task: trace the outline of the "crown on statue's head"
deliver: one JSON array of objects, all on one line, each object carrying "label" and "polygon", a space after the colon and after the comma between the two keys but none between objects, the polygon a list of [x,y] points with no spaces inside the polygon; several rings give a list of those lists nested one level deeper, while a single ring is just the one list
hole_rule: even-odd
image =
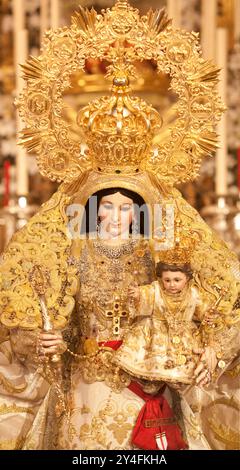
[{"label": "crown on statue's head", "polygon": [[[217,85],[219,69],[201,57],[198,34],[173,28],[164,9],[154,11],[151,9],[143,16],[125,0],[117,0],[116,5],[98,13],[93,9],[89,10],[82,7],[73,15],[71,26],[45,32],[40,57],[30,57],[23,68],[26,85],[16,102],[21,117],[26,124],[21,133],[21,142],[28,150],[36,152],[40,172],[54,181],[72,182],[84,174],[97,169],[103,173],[123,173],[131,176],[139,171],[156,176],[161,183],[171,185],[194,179],[198,174],[202,158],[213,153],[217,146],[216,123],[221,117],[224,108],[218,93]],[[77,118],[79,132],[75,132],[77,123],[70,124],[64,110],[65,104],[63,97],[71,84],[72,74],[85,73],[88,59],[109,63],[107,76],[113,79],[112,94],[95,100],[79,112]],[[150,61],[154,66],[153,70],[168,76],[171,90],[175,97],[171,96],[171,112],[161,110],[161,116],[155,109],[140,98],[130,94],[129,80],[135,76],[135,64]]]},{"label": "crown on statue's head", "polygon": [[191,263],[192,256],[195,248],[196,240],[191,233],[187,233],[182,225],[180,220],[178,218],[175,223],[175,228],[174,247],[170,249],[164,250],[159,251],[158,261],[162,263],[166,264],[170,266],[172,265],[181,266],[186,265]]},{"label": "crown on statue's head", "polygon": [[143,100],[137,97],[130,96],[130,90],[128,74],[125,69],[120,67],[114,70],[112,93],[110,97],[102,97],[92,102],[81,110],[78,114],[77,122],[84,135],[85,140],[88,147],[88,151],[95,167],[98,171],[111,172],[123,172],[134,173],[138,172],[140,166],[149,155],[152,145],[152,141],[154,136],[159,133],[162,125],[162,119],[159,113],[150,105]]}]

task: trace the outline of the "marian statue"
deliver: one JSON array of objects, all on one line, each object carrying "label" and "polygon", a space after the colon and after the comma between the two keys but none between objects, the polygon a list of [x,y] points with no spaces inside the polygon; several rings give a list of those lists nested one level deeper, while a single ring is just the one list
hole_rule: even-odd
[{"label": "marian statue", "polygon": [[[219,71],[213,64],[202,58],[197,34],[174,29],[164,10],[151,11],[142,16],[124,0],[118,0],[115,6],[99,14],[82,8],[73,16],[71,26],[47,31],[39,58],[31,57],[23,67],[25,87],[16,104],[26,125],[21,135],[21,142],[27,149],[35,151],[41,174],[61,183],[57,192],[21,230],[14,234],[1,259],[0,286],[0,449],[239,449],[239,332],[240,312],[239,293],[240,273],[237,258],[182,197],[175,185],[196,178],[203,157],[212,154],[218,145],[215,127],[224,109],[216,89]],[[87,58],[104,60],[108,64],[107,75],[111,89],[109,95],[97,98],[76,114],[77,137],[65,119],[63,111],[63,93],[69,87],[72,74],[84,69]],[[174,107],[174,118],[169,125],[150,104],[131,93],[131,84],[135,76],[135,62],[151,59],[156,65],[156,73],[166,73],[171,81],[171,89],[177,98]]]}]

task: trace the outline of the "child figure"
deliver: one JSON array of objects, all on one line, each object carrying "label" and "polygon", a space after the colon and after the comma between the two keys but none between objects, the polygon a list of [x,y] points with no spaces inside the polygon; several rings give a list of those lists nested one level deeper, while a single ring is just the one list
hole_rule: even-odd
[{"label": "child figure", "polygon": [[193,283],[190,263],[176,264],[171,259],[171,264],[157,263],[156,272],[158,279],[149,285],[129,288],[130,298],[134,299],[138,313],[143,318],[133,324],[123,340],[123,344],[116,352],[114,360],[120,367],[132,375],[139,378],[156,381],[163,380],[167,382],[190,384],[193,380],[193,373],[199,360],[199,353],[202,347],[201,337],[199,326],[207,307],[203,308],[198,288]]}]

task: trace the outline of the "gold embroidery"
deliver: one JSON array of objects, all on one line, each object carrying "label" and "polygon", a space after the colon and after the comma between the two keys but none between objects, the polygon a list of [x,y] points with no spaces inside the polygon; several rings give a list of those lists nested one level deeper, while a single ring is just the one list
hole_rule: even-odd
[{"label": "gold embroidery", "polygon": [[[130,242],[126,245],[131,247],[130,252],[120,251],[116,257],[112,258],[103,252],[102,254],[95,250],[93,243],[89,239],[85,244],[82,249],[80,260],[76,261],[79,271],[81,282],[77,303],[79,312],[81,335],[83,339],[88,338],[94,338],[99,342],[122,339],[124,332],[129,325],[130,317],[135,314],[129,305],[126,286],[138,281],[138,285],[151,282],[154,278],[154,266],[148,243],[144,240],[140,239],[136,246],[136,250],[140,246],[144,251],[144,256],[140,258],[136,256],[135,249],[135,245]],[[118,296],[120,302],[115,302],[116,308],[113,314],[112,304],[117,292],[122,294]],[[117,322],[117,330],[113,332],[113,316]],[[119,311],[120,306],[122,310],[120,322]],[[106,317],[106,312],[110,313]]]},{"label": "gold embroidery", "polygon": [[97,381],[104,381],[111,389],[119,391],[124,389],[129,384],[131,380],[130,376],[121,370],[112,363],[113,351],[101,351],[98,355],[98,360],[94,357],[85,358],[81,360],[77,361],[77,363],[73,364],[73,371],[79,371],[85,383],[91,384]]},{"label": "gold embroidery", "polygon": [[215,415],[213,418],[209,418],[208,421],[210,427],[214,433],[215,437],[226,445],[226,450],[240,450],[240,433],[236,431],[235,431],[228,426],[224,426],[223,424],[217,424],[217,421]]},{"label": "gold embroidery", "polygon": [[10,364],[12,363],[12,354],[10,350],[5,346],[7,345],[1,344],[0,347],[0,351],[7,359]]},{"label": "gold embroidery", "polygon": [[107,428],[111,431],[113,431],[113,434],[115,438],[120,445],[122,445],[124,441],[127,437],[129,433],[133,428],[133,426],[132,425],[127,423],[122,422],[120,423],[114,423],[108,426]]},{"label": "gold embroidery", "polygon": [[68,436],[69,442],[72,442],[75,436],[77,436],[77,432],[75,426],[70,422],[69,421],[68,432]]},{"label": "gold embroidery", "polygon": [[[129,441],[134,422],[141,407],[141,405],[134,401],[126,402],[121,406],[117,400],[118,399],[111,399],[111,394],[109,398],[101,402],[99,410],[92,418],[89,422],[85,422],[80,426],[79,439],[81,443],[81,449],[87,450],[92,449],[121,449],[131,449],[131,445]],[[76,428],[73,424],[73,427],[76,431]]]},{"label": "gold embroidery", "polygon": [[[29,282],[29,274],[36,262],[44,268],[49,269],[50,285],[47,306],[50,312],[55,328],[63,328],[66,324],[74,305],[73,295],[77,292],[72,287],[76,269],[66,264],[71,244],[71,240],[66,235],[67,228],[66,217],[63,209],[71,199],[59,190],[41,209],[29,222],[23,229],[15,234],[11,242],[5,251],[1,268],[2,278],[0,278],[0,300],[1,312],[0,319],[2,324],[7,328],[23,328],[23,330],[34,330],[42,326],[39,301]],[[70,294],[66,295],[69,289]]]},{"label": "gold embroidery", "polygon": [[82,425],[80,431],[80,436],[79,434],[80,439],[83,443],[83,449],[85,450],[103,448],[107,450],[112,448],[112,443],[109,439],[106,428],[103,427],[102,420],[94,416],[90,425],[86,424]]},{"label": "gold embroidery", "polygon": [[23,385],[15,386],[8,380],[2,375],[4,374],[0,374],[0,383],[7,392],[14,393],[22,393],[27,388],[28,384],[26,383]]},{"label": "gold embroidery", "polygon": [[85,405],[83,405],[80,411],[82,415],[85,414],[89,414],[91,411],[89,407]]},{"label": "gold embroidery", "polygon": [[[139,410],[141,406],[133,402],[132,403],[128,403],[121,407],[116,400],[110,400],[110,401],[107,407],[105,405],[99,412],[97,419],[98,421],[98,416],[102,422],[103,421],[109,431],[111,431],[115,439],[119,445],[121,445],[127,442],[130,436],[130,432],[132,431],[133,427],[134,418],[136,418]],[[111,422],[107,423],[110,417]]]},{"label": "gold embroidery", "polygon": [[232,369],[226,371],[225,374],[233,378],[236,378],[240,373],[240,364],[237,365]]},{"label": "gold embroidery", "polygon": [[17,406],[16,404],[10,405],[9,405],[4,404],[0,405],[0,415],[6,414],[9,413],[23,413],[34,414],[33,410],[29,408]]},{"label": "gold embroidery", "polygon": [[185,416],[186,423],[189,425],[186,428],[187,435],[195,440],[197,440],[201,438],[202,435],[203,437],[203,433],[201,430],[198,417],[194,415],[190,415],[189,417]]},{"label": "gold embroidery", "polygon": [[216,405],[225,405],[233,408],[237,411],[239,411],[239,404],[232,396],[230,399],[226,398],[220,398],[213,401],[204,409],[209,410]]},{"label": "gold embroidery", "polygon": [[20,450],[22,447],[24,443],[24,438],[16,438],[18,439],[14,439],[6,441],[0,441],[0,450]]}]

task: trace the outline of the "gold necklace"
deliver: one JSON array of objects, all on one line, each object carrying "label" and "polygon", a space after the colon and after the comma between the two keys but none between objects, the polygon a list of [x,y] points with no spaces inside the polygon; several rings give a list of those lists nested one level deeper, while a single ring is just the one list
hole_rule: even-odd
[{"label": "gold necklace", "polygon": [[129,240],[129,241],[121,245],[115,246],[110,246],[100,241],[92,241],[92,244],[94,248],[100,255],[104,255],[109,258],[111,259],[115,259],[119,258],[123,255],[132,253],[138,241],[139,240]]},{"label": "gold necklace", "polygon": [[[186,308],[190,298],[191,290],[190,286],[188,285],[187,287],[182,290],[179,294],[170,294],[166,292],[162,286],[161,287],[160,285],[162,298],[167,312],[168,313],[172,314],[174,317],[177,313],[179,314],[183,312]],[[168,320],[168,318],[165,319]]]},{"label": "gold necklace", "polygon": [[182,344],[182,339],[184,334],[185,328],[185,323],[184,319],[175,318],[185,311],[190,299],[191,292],[191,288],[189,284],[188,284],[179,295],[170,295],[163,291],[165,290],[161,287],[162,296],[167,313],[171,316],[166,315],[165,317],[168,327],[168,354],[173,357],[171,360],[167,361],[166,368],[171,368],[176,366],[180,366],[184,365],[187,361],[187,356]]}]

